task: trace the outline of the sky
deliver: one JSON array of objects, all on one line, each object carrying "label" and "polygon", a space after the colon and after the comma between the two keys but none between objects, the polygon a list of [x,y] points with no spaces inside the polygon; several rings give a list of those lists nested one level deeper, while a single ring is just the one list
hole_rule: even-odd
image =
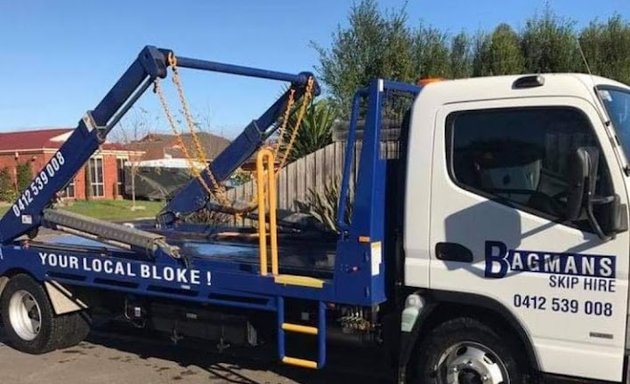
[{"label": "sky", "polygon": [[[172,49],[177,55],[288,72],[314,71],[318,63],[318,56],[311,43],[329,48],[332,34],[339,25],[345,26],[353,0],[214,0],[95,1],[91,0],[0,0],[0,132],[49,127],[74,127],[86,110],[93,109],[146,44]],[[398,9],[406,5],[410,25],[419,25],[421,21],[449,32],[488,30],[504,21],[517,29],[522,28],[527,18],[542,10],[547,1],[559,16],[575,20],[578,28],[597,18],[604,20],[616,12],[630,18],[630,0],[378,0],[381,9]],[[279,82],[186,70],[182,72],[182,79],[191,107],[203,126],[215,133],[232,138],[249,122],[263,112],[280,94],[283,84]],[[157,99],[150,91],[139,102],[135,113],[126,120],[127,124],[142,120],[155,131],[168,129]],[[164,83],[173,110],[180,110],[171,83]]]}]

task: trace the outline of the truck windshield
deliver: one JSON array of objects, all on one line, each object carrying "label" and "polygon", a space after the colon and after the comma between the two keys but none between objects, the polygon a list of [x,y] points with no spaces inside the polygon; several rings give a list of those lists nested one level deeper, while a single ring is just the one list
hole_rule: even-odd
[{"label": "truck windshield", "polygon": [[621,88],[605,87],[598,87],[599,94],[604,104],[611,119],[626,156],[626,158],[630,159],[630,91]]}]

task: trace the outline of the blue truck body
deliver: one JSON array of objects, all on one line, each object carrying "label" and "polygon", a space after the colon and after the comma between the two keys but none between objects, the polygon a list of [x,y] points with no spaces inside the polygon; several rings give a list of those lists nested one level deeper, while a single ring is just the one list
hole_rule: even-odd
[{"label": "blue truck body", "polygon": [[[350,218],[339,217],[340,234],[333,244],[334,261],[325,275],[313,279],[322,283],[318,286],[279,282],[277,276],[260,274],[260,265],[217,252],[217,257],[213,257],[213,245],[218,249],[227,245],[208,242],[204,255],[188,254],[187,247],[182,247],[183,259],[159,251],[152,255],[104,246],[32,242],[19,237],[25,234],[33,235],[40,226],[47,226],[42,213],[51,206],[56,196],[84,165],[124,114],[156,78],[167,76],[169,50],[147,46],[93,111],[87,112],[68,139],[0,221],[0,275],[10,276],[19,273],[27,273],[39,282],[54,281],[67,286],[76,286],[113,291],[140,296],[275,312],[278,318],[278,347],[280,359],[285,359],[283,322],[285,298],[316,302],[319,308],[318,327],[319,352],[316,367],[325,365],[326,305],[336,304],[373,307],[387,301],[386,277],[387,267],[383,253],[387,240],[385,236],[385,198],[387,161],[380,156],[380,124],[385,96],[393,91],[415,96],[421,89],[412,85],[381,80],[375,80],[355,95],[343,172],[339,212],[344,212],[349,199],[351,171],[357,121],[361,107],[366,106],[360,163],[353,200],[353,210]],[[288,89],[271,107],[255,120],[212,162],[210,171],[220,181],[227,179],[242,163],[251,157],[277,128],[276,122],[287,105]],[[158,219],[158,225],[168,240],[183,229],[176,219],[183,213],[189,213],[205,207],[209,197],[197,179],[193,179],[172,198]],[[178,67],[227,73],[289,82],[298,99],[303,96],[310,73],[289,74],[187,58],[177,57]],[[300,258],[299,246],[290,251]],[[206,170],[202,177],[209,178]]]}]

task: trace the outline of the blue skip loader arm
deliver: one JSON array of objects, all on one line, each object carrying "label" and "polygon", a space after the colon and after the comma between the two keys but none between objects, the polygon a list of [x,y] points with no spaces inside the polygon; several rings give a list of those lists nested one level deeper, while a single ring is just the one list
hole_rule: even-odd
[{"label": "blue skip loader arm", "polygon": [[[0,243],[7,245],[23,234],[33,235],[42,224],[44,210],[52,204],[58,192],[66,186],[106,139],[107,135],[147,89],[151,86],[156,78],[163,78],[167,76],[168,58],[172,51],[147,45],[132,64],[100,102],[95,109],[86,113],[70,136],[44,167],[36,175],[32,182],[0,220]],[[224,180],[250,156],[275,129],[265,129],[272,125],[285,106],[288,96],[288,91],[257,120],[248,125],[245,130],[216,160],[216,164],[213,170],[220,180]],[[296,98],[300,97],[311,74],[306,72],[296,75],[182,57],[177,57],[178,67],[236,74],[291,82],[296,91]],[[191,187],[189,183],[184,193],[190,195],[180,197],[177,201],[185,198],[196,201],[206,199],[205,192]],[[315,93],[319,93],[319,88],[315,86]]]},{"label": "blue skip loader arm", "polygon": [[[205,181],[206,185],[211,185],[210,172],[218,183],[229,178],[234,172],[239,167],[251,157],[260,147],[279,127],[276,123],[285,110],[291,90],[295,91],[293,98],[297,101],[304,95],[309,77],[315,77],[310,72],[303,72],[297,75],[293,75],[250,68],[223,65],[218,63],[200,63],[196,60],[189,60],[178,58],[178,67],[193,67],[222,72],[291,82],[291,87],[258,118],[249,123],[245,128],[216,158],[201,174]],[[198,179],[192,179],[185,186],[178,190],[165,207],[158,215],[157,222],[161,225],[169,225],[174,223],[180,216],[195,212],[205,207],[210,198],[207,192]],[[313,90],[313,95],[317,96],[321,91],[316,81]]]}]

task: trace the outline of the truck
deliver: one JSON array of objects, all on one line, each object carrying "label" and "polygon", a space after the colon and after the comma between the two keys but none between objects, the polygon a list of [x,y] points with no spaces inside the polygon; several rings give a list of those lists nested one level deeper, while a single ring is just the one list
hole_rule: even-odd
[{"label": "truck", "polygon": [[[77,344],[89,333],[91,318],[98,311],[124,317],[135,325],[171,333],[175,337],[213,339],[232,344],[257,345],[263,340],[274,342],[280,362],[310,369],[324,368],[328,342],[338,332],[377,344],[391,357],[394,383],[531,383],[541,381],[629,382],[628,288],[630,237],[628,226],[630,170],[630,86],[591,74],[535,74],[405,83],[376,78],[356,93],[352,102],[338,203],[337,232],[286,223],[276,217],[275,155],[263,144],[278,130],[288,103],[319,94],[319,87],[312,73],[291,74],[176,56],[177,67],[220,72],[289,82],[288,88],[270,108],[249,124],[207,168],[172,196],[152,226],[136,227],[107,223],[60,210],[55,204],[55,193],[61,191],[142,93],[174,67],[174,52],[148,45],[94,110],[87,112],[71,135],[0,220],[0,309],[9,344],[20,351],[38,354]],[[252,155],[257,158],[258,210],[244,211],[218,204],[204,186],[223,181]],[[258,222],[254,229],[190,224],[185,217],[201,209],[238,212]],[[399,120],[399,149],[395,157],[383,150],[382,121]],[[41,226],[90,238],[94,241],[39,240],[36,236]],[[288,337],[304,337],[316,347],[312,351],[285,343]],[[357,125],[362,125],[361,143],[357,143]]]}]

